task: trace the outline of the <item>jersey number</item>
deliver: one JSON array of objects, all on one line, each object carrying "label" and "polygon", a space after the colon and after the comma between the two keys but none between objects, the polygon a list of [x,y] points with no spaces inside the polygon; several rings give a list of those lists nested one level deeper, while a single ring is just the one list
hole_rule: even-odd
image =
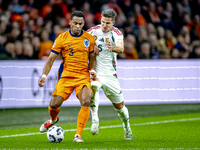
[{"label": "jersey number", "polygon": [[99,50],[100,48],[99,52],[103,51],[102,50],[102,45],[100,43],[98,46]]},{"label": "jersey number", "polygon": [[68,55],[73,56],[74,52],[73,53],[73,48],[69,48],[70,52],[70,54]]}]

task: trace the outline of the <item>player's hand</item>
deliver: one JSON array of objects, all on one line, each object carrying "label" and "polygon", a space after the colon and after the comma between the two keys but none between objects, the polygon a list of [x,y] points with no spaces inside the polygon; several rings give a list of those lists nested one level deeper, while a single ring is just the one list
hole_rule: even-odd
[{"label": "player's hand", "polygon": [[43,83],[44,83],[46,79],[45,78],[41,78],[38,82],[38,84],[40,87],[44,87]]},{"label": "player's hand", "polygon": [[107,45],[110,53],[111,52],[113,51],[113,47],[110,42],[108,42],[108,45]]},{"label": "player's hand", "polygon": [[91,70],[90,73],[90,78],[91,80],[95,80],[96,78],[96,71],[95,70]]},{"label": "player's hand", "polygon": [[97,55],[99,55],[99,50],[100,50],[96,44],[94,46],[94,53]]},{"label": "player's hand", "polygon": [[90,78],[93,80],[97,79],[96,78],[96,73],[95,72],[91,72],[90,74]]}]

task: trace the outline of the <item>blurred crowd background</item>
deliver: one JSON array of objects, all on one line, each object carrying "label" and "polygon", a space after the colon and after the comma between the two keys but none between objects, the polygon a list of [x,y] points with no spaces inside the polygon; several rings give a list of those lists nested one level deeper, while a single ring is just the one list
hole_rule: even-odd
[{"label": "blurred crowd background", "polygon": [[200,0],[86,0],[79,1],[81,0],[0,0],[0,60],[17,60],[40,59],[44,60],[48,58],[54,41],[59,34],[69,29],[69,22],[71,13],[76,10],[81,10],[85,15],[85,23],[84,30],[86,30],[93,26],[100,24],[101,11],[112,7],[118,14],[115,24],[115,26],[120,29],[124,36],[125,48],[124,52],[118,55],[118,59],[179,59],[200,58]]}]

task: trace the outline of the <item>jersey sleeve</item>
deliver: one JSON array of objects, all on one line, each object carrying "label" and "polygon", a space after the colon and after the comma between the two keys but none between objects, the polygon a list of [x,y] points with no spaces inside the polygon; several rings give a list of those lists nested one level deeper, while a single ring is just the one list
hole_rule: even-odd
[{"label": "jersey sleeve", "polygon": [[63,37],[61,33],[56,39],[54,42],[53,46],[52,47],[51,52],[56,53],[54,54],[59,54],[63,48]]},{"label": "jersey sleeve", "polygon": [[[124,37],[122,33],[118,35],[117,33],[114,33],[115,44],[117,42],[124,42]],[[120,32],[120,31],[119,30],[119,32]]]},{"label": "jersey sleeve", "polygon": [[93,31],[93,28],[91,28],[86,31],[87,32],[92,35]]}]

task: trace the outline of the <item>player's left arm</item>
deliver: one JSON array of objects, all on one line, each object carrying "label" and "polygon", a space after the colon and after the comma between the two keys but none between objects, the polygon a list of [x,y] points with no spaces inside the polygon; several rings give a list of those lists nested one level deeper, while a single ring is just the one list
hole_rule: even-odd
[{"label": "player's left arm", "polygon": [[124,50],[124,42],[119,42],[121,41],[117,42],[116,41],[115,46],[112,46],[110,42],[108,44],[108,48],[111,53],[112,51],[118,53],[122,53]]}]

